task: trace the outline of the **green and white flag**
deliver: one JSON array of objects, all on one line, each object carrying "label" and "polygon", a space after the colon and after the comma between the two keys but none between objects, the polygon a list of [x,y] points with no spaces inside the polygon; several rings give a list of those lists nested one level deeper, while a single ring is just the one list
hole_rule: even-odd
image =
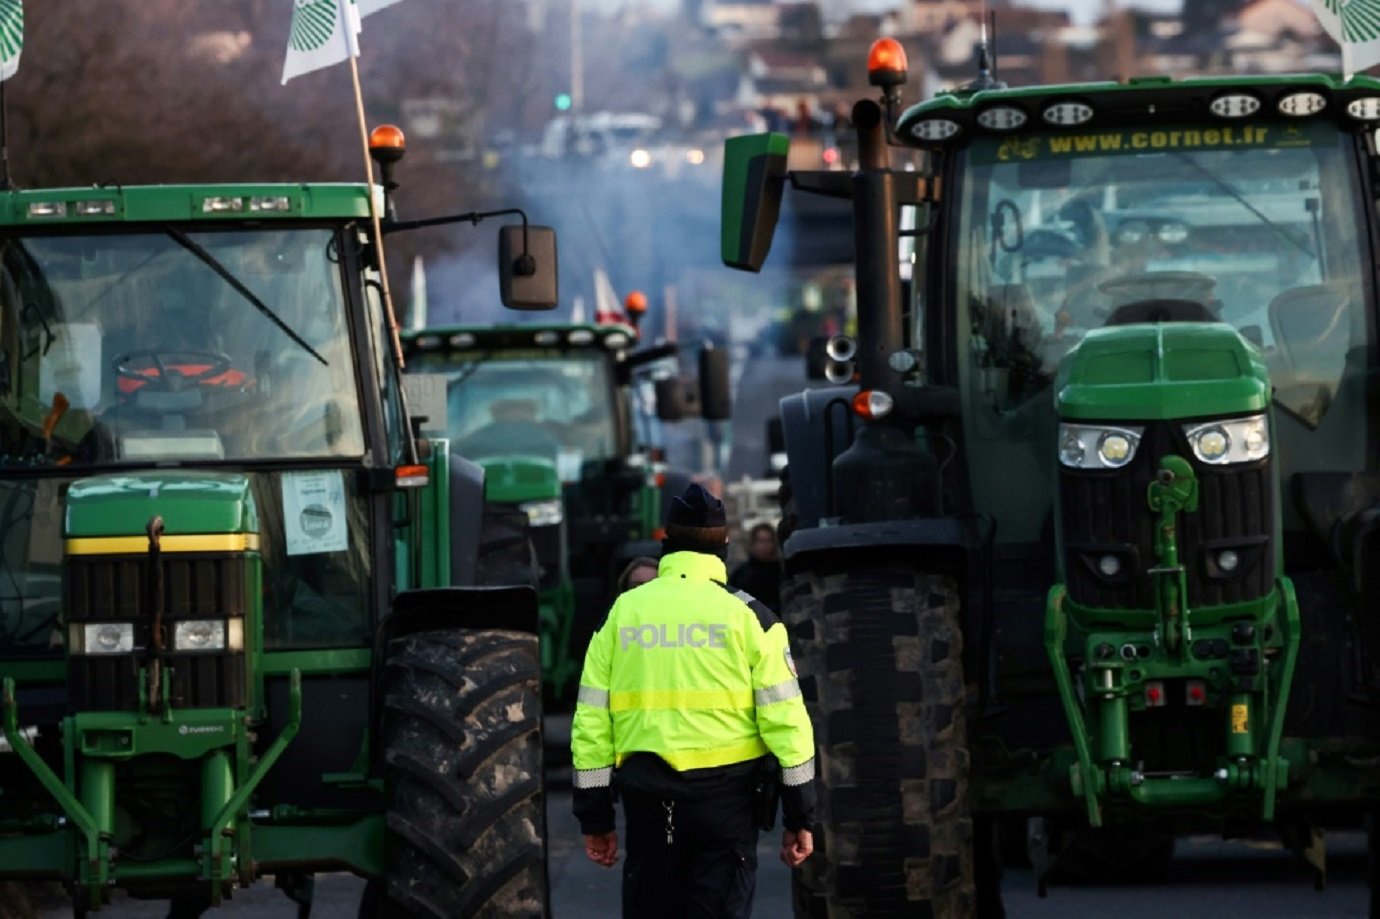
[{"label": "green and white flag", "polygon": [[1312,0],[1312,8],[1324,29],[1341,46],[1344,75],[1348,77],[1358,71],[1365,70],[1380,62],[1380,0]]},{"label": "green and white flag", "polygon": [[294,77],[359,56],[360,19],[401,0],[295,0],[287,51],[282,79],[283,84]]},{"label": "green and white flag", "polygon": [[0,0],[0,81],[7,80],[17,72],[23,44],[23,7],[22,0]]}]

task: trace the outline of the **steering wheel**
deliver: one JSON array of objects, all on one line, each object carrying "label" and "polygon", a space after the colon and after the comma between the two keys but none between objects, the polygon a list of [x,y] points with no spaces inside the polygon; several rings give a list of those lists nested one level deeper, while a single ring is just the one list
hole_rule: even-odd
[{"label": "steering wheel", "polygon": [[1112,307],[1119,307],[1131,303],[1153,300],[1191,300],[1206,305],[1210,302],[1216,279],[1208,275],[1191,271],[1147,271],[1107,279],[1097,284],[1098,290],[1113,300]]},{"label": "steering wheel", "polygon": [[150,391],[171,392],[180,391],[190,386],[217,378],[231,369],[232,359],[223,352],[191,350],[144,349],[123,354],[114,359],[113,368],[118,378],[138,383],[138,388],[147,387]]}]

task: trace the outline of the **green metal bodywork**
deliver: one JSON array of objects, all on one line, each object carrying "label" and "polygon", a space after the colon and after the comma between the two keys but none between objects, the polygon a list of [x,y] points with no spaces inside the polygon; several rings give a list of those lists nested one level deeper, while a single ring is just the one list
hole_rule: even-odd
[{"label": "green metal bodywork", "polygon": [[[102,539],[135,565],[146,552],[149,519],[162,517],[164,538],[205,536],[247,560],[243,625],[245,692],[243,708],[176,708],[169,704],[169,676],[158,698],[150,698],[151,675],[140,660],[137,710],[68,711],[57,724],[57,746],[35,747],[22,693],[61,691],[68,674],[67,658],[53,654],[0,660],[3,683],[3,735],[14,756],[0,756],[0,877],[65,879],[83,908],[100,908],[115,884],[157,892],[202,891],[214,902],[265,873],[347,869],[377,877],[387,870],[382,780],[371,776],[367,711],[357,712],[364,742],[356,770],[321,776],[320,784],[356,790],[355,805],[344,809],[278,803],[266,810],[255,809],[277,764],[315,713],[303,710],[304,684],[333,685],[346,678],[366,681],[377,666],[374,649],[365,645],[265,650],[264,619],[285,611],[263,608],[267,591],[257,539],[277,540],[277,531],[265,532],[252,485],[261,472],[181,468],[99,475],[75,479],[60,492],[62,526],[69,550],[103,554]],[[213,225],[228,232],[281,220],[309,226],[358,224],[369,217],[368,189],[361,185],[263,184],[84,188],[0,192],[0,226],[16,233],[123,228],[132,234],[169,224]],[[397,589],[449,585],[448,455],[443,441],[428,461],[431,485],[400,498],[398,521],[381,522],[397,546]],[[174,844],[166,855],[139,860],[120,851],[131,830],[129,815],[115,803],[131,786],[177,797],[180,811],[199,815],[200,836]],[[276,712],[270,704],[270,682],[282,688]],[[191,777],[183,784],[165,782],[169,772]],[[71,471],[54,466],[51,475],[71,479]]]},{"label": "green metal bodywork", "polygon": [[[1307,649],[1317,674],[1319,654],[1347,655],[1355,639],[1344,624],[1366,610],[1319,608],[1353,601],[1344,591],[1299,590],[1285,573],[1285,519],[1289,538],[1311,546],[1292,487],[1303,474],[1374,476],[1374,456],[1361,391],[1374,356],[1374,333],[1351,328],[1345,370],[1336,369],[1352,424],[1285,416],[1260,347],[1229,325],[1208,322],[1125,325],[1089,330],[1059,364],[1050,389],[1035,387],[1026,403],[981,401],[977,352],[994,338],[964,299],[981,287],[932,270],[989,278],[1003,259],[1037,258],[1021,249],[1021,226],[998,229],[1003,196],[1016,186],[1040,204],[1025,211],[1025,234],[1064,226],[1060,204],[1083,191],[1042,166],[1062,156],[1143,153],[1172,165],[1177,151],[1261,152],[1281,159],[1286,148],[1332,147],[1347,167],[1375,176],[1374,122],[1347,110],[1353,101],[1380,97],[1380,79],[1363,75],[1254,75],[1236,77],[1134,78],[1121,82],[957,90],[908,107],[887,134],[889,142],[929,152],[918,168],[929,181],[925,194],[895,200],[898,209],[917,204],[928,255],[914,263],[911,342],[945,369],[930,382],[961,389],[965,438],[955,464],[1022,483],[1047,476],[1043,490],[1015,487],[975,509],[959,500],[947,512],[992,518],[1016,568],[1056,561],[1038,636],[1025,629],[1023,584],[998,589],[993,657],[1002,661],[994,710],[969,723],[971,806],[981,814],[1037,814],[1096,825],[1147,821],[1192,828],[1240,828],[1280,819],[1343,820],[1380,800],[1380,781],[1371,765],[1380,746],[1371,719],[1348,720],[1345,730],[1284,721]],[[1257,415],[1268,416],[1274,476],[1269,551],[1278,574],[1272,589],[1255,601],[1206,606],[1189,605],[1183,569],[1203,562],[1186,556],[1181,535],[1200,509],[1199,465],[1172,452],[1152,458],[1160,478],[1103,513],[1154,529],[1151,608],[1095,608],[1072,602],[1060,534],[1055,427],[1059,423],[1136,425]],[[1223,754],[1183,775],[1141,774],[1128,725],[1146,712],[1148,683],[1201,681]],[[731,267],[758,269],[744,257],[747,228],[759,222],[748,171],[787,139],[766,135],[726,145],[722,257]],[[1241,225],[1265,227],[1284,237],[1281,214],[1303,214],[1308,191],[1285,178],[1265,211],[1245,199],[1231,170],[1195,173],[1182,155],[1185,188],[1196,183],[1240,204]],[[1341,179],[1331,218],[1362,237],[1354,303],[1370,329],[1374,204],[1358,197],[1352,210]],[[1259,655],[1261,671],[1238,679],[1220,662],[1194,656],[1192,642],[1228,643]],[[1068,730],[1035,731],[1013,724],[1017,713],[1042,713],[1053,689]],[[1151,205],[1094,188],[1105,211],[1132,218],[1157,216]],[[846,196],[846,183],[823,173],[791,173],[791,186]],[[1324,102],[1305,117],[1289,117],[1278,102],[1296,91],[1316,93]],[[1228,118],[1210,109],[1215,99],[1248,94],[1256,107]],[[1309,556],[1292,575],[1344,580],[1347,574]],[[1075,104],[1087,115],[1077,124],[1045,118],[1047,106]],[[1008,323],[1018,325],[1017,298],[1005,301],[985,288]],[[1007,185],[978,186],[973,175],[1001,168]],[[978,117],[1000,106],[1009,110],[985,127]],[[877,252],[858,253],[859,269],[880,262]],[[1245,623],[1253,637],[1237,643],[1232,630]],[[1190,270],[1164,263],[1126,271]],[[1204,248],[1231,248],[1235,240],[1210,239]],[[1074,250],[1054,271],[1061,273],[1084,252]],[[1030,707],[1003,709],[1001,695]],[[1029,164],[1030,185],[1015,178]],[[877,227],[852,228],[859,240]],[[892,235],[877,245],[906,243]]]},{"label": "green metal bodywork", "polygon": [[1060,417],[1068,420],[1139,421],[1216,417],[1266,411],[1270,401],[1270,381],[1258,351],[1229,326],[1206,323],[1159,323],[1093,330],[1079,343],[1077,359],[1062,362],[1054,387]]},{"label": "green metal bodywork", "polygon": [[[590,503],[582,498],[590,485],[581,478],[563,482],[557,464],[546,457],[516,452],[470,457],[485,469],[485,499],[490,502],[526,506],[538,502],[562,502],[565,553],[558,561],[560,574],[547,580],[539,591],[539,620],[542,632],[543,675],[549,699],[557,704],[571,700],[582,662],[579,650],[571,647],[578,615],[574,578],[606,565],[570,536],[572,530],[579,533],[589,521],[573,511],[573,507]],[[618,365],[636,339],[636,330],[625,324],[545,323],[491,326],[435,326],[402,334],[410,370],[441,374],[470,363],[508,358],[557,363],[576,354],[587,360],[591,354],[606,361],[612,387],[608,395],[611,419],[617,429],[616,452],[626,461],[634,425],[625,383],[618,378]],[[616,508],[596,507],[590,513],[613,519],[626,515],[626,526],[617,526],[609,537],[619,544],[653,540],[661,522],[661,495],[654,483],[647,476],[628,498],[627,514]],[[599,575],[604,595],[611,588],[602,569]],[[453,441],[461,432],[448,431]]]}]

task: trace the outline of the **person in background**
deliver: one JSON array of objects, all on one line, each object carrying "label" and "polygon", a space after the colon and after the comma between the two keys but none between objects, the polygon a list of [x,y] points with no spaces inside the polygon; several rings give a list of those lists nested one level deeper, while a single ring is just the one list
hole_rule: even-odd
[{"label": "person in background", "polygon": [[619,576],[616,583],[618,595],[653,580],[658,575],[658,560],[645,556],[640,556],[631,560]]},{"label": "person in background", "polygon": [[726,585],[727,524],[723,504],[696,483],[671,502],[657,578],[620,595],[587,649],[572,726],[573,810],[580,823],[588,859],[609,868],[619,857],[614,810],[615,769],[626,820],[628,858],[624,868],[622,901],[624,919],[676,919],[689,916],[746,919],[752,914],[758,829],[774,818],[775,799],[761,791],[779,781],[783,815],[782,860],[794,869],[813,852],[815,751],[813,735],[782,622],[759,601]]},{"label": "person in background", "polygon": [[781,564],[778,551],[775,530],[771,524],[760,523],[751,528],[747,545],[748,559],[734,570],[729,578],[729,585],[750,594],[775,612],[780,612],[780,598]]}]

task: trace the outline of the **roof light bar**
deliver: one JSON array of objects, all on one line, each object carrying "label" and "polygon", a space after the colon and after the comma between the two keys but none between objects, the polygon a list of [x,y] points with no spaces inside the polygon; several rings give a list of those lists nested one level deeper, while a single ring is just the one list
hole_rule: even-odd
[{"label": "roof light bar", "polygon": [[1083,124],[1092,119],[1094,112],[1091,106],[1081,102],[1065,101],[1049,105],[1042,111],[1042,119],[1049,124],[1059,126],[1074,126]]},{"label": "roof light bar", "polygon": [[999,131],[1006,131],[1018,129],[1028,122],[1028,115],[1022,110],[1013,106],[994,106],[979,113],[976,117],[977,123],[988,130]]},{"label": "roof light bar", "polygon": [[913,137],[922,141],[936,142],[950,139],[959,133],[960,127],[958,123],[947,119],[939,118],[933,118],[920,121],[911,126],[910,130]]},{"label": "roof light bar", "polygon": [[1258,112],[1261,107],[1261,102],[1256,96],[1245,93],[1229,93],[1217,97],[1209,103],[1209,109],[1211,113],[1219,117],[1232,119],[1248,117]]},{"label": "roof light bar", "polygon": [[116,211],[115,201],[108,199],[76,201],[75,212],[77,216],[97,216],[114,215]]},{"label": "roof light bar", "polygon": [[58,218],[65,217],[67,213],[67,203],[62,201],[35,201],[28,204],[27,213],[30,218]]},{"label": "roof light bar", "polygon": [[243,211],[245,205],[244,198],[240,196],[212,196],[202,199],[202,213],[222,213]]},{"label": "roof light bar", "polygon": [[286,196],[255,196],[250,198],[250,204],[249,208],[251,212],[286,212],[291,210],[291,199]]},{"label": "roof light bar", "polygon": [[1353,100],[1347,104],[1346,111],[1349,116],[1358,120],[1367,121],[1380,120],[1380,97],[1364,97]]},{"label": "roof light bar", "polygon": [[1276,104],[1280,113],[1293,117],[1307,117],[1321,112],[1327,105],[1327,99],[1319,93],[1306,91],[1287,94],[1281,97]]},{"label": "roof light bar", "polygon": [[466,348],[471,347],[475,344],[477,340],[474,334],[467,332],[462,332],[451,335],[448,340],[448,344],[454,348]]}]

